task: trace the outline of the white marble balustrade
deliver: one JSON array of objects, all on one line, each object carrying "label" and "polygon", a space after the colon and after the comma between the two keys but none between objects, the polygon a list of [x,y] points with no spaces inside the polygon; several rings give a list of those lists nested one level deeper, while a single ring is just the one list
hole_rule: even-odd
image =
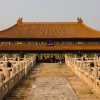
[{"label": "white marble balustrade", "polygon": [[[0,100],[15,86],[23,77],[25,77],[34,65],[35,63],[35,56],[33,57],[21,59],[19,59],[16,61],[15,59],[11,58],[9,58],[6,60],[5,61],[0,59]],[[8,60],[11,64],[11,67],[7,67],[7,64]]]}]

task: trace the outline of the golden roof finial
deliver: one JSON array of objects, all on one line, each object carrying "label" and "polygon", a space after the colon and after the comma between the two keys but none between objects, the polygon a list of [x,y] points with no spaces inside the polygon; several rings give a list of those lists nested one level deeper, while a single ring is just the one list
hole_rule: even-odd
[{"label": "golden roof finial", "polygon": [[77,17],[78,24],[79,23],[83,23],[83,21],[81,17]]},{"label": "golden roof finial", "polygon": [[18,24],[22,23],[23,18],[21,17],[19,17],[17,21],[17,25]]}]

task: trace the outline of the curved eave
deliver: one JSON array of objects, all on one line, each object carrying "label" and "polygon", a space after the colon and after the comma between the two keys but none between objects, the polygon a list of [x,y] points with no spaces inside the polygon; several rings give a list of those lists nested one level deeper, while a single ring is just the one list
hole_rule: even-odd
[{"label": "curved eave", "polygon": [[12,30],[12,28],[15,28],[17,24],[15,24],[5,29],[1,30],[0,29],[0,33],[10,31],[8,30]]}]

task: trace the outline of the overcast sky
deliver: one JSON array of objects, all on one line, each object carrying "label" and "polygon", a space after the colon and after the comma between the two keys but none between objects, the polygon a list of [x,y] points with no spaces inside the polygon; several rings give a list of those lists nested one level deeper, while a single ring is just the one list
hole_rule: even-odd
[{"label": "overcast sky", "polygon": [[13,25],[15,23],[19,16],[23,16],[23,19],[29,21],[67,21],[76,20],[76,19],[78,16],[83,18],[85,23],[91,27],[95,28],[96,29],[100,30],[100,0],[0,0],[0,29],[7,27],[10,25]]}]

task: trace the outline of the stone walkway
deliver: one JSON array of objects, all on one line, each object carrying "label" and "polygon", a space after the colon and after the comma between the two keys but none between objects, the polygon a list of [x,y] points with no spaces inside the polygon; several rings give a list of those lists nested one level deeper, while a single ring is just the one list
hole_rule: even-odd
[{"label": "stone walkway", "polygon": [[28,97],[28,100],[33,100],[33,96],[34,98],[34,100],[77,100],[76,96],[73,91],[72,89],[65,78],[59,77],[39,77],[41,78],[37,78],[33,86],[32,86],[33,88],[31,92],[31,96]]},{"label": "stone walkway", "polygon": [[27,79],[22,81],[9,95],[9,96],[4,99],[5,100],[100,100],[100,98],[95,95],[87,85],[76,76],[75,75],[65,64],[44,63],[39,65],[38,65],[36,69],[29,75]]},{"label": "stone walkway", "polygon": [[26,79],[28,80],[25,80],[19,84],[20,85],[16,87],[12,92],[5,100],[77,100],[77,98],[71,87],[65,77],[62,76],[59,71],[60,71],[61,67],[59,64],[43,64],[39,65],[37,69],[30,74],[30,76]]}]

